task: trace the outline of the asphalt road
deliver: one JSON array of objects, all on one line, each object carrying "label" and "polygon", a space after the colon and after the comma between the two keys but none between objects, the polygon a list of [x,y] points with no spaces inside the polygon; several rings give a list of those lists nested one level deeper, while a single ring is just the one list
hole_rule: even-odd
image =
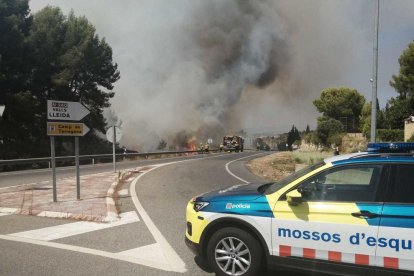
[{"label": "asphalt road", "polygon": [[[71,231],[76,228],[74,221],[15,215],[0,216],[0,275],[212,275],[214,274],[199,267],[184,242],[185,226],[185,208],[189,199],[201,193],[234,185],[241,182],[230,173],[251,182],[262,182],[263,180],[249,172],[245,166],[245,161],[268,153],[245,152],[241,153],[208,155],[194,157],[167,161],[182,161],[155,168],[130,183],[126,183],[122,189],[134,188],[121,199],[121,212],[137,214],[138,220],[119,226],[74,235]],[[52,231],[58,231],[69,231],[68,235],[52,240],[40,241],[36,239],[37,232]],[[175,256],[183,264],[174,269],[165,256]],[[266,275],[288,275],[285,273],[270,271]],[[29,173],[22,176],[33,181]],[[128,164],[127,166],[137,166],[137,164]],[[42,177],[41,172],[36,177]],[[226,170],[226,163],[230,171]],[[43,177],[47,177],[46,171]]]},{"label": "asphalt road", "polygon": [[[22,184],[34,183],[52,179],[52,169],[34,169],[32,170],[26,170],[0,173],[0,188]],[[117,162],[116,166],[117,170],[121,170],[141,166],[156,164],[162,162],[170,162],[191,159],[196,159],[205,157],[205,154],[196,154],[191,156],[174,157],[168,158],[143,160],[129,161]],[[113,163],[99,163],[94,165],[84,165],[80,166],[80,175],[84,175],[104,172],[113,170]],[[69,166],[67,167],[56,167],[57,179],[75,176],[75,166]]]},{"label": "asphalt road", "polygon": [[236,175],[250,182],[263,182],[263,180],[249,172],[245,167],[245,162],[253,157],[258,157],[256,153],[240,153],[238,154],[225,155],[196,162],[177,163],[157,169],[156,172],[145,175],[142,180],[138,182],[137,189],[140,193],[141,202],[154,222],[178,254],[186,264],[188,271],[185,275],[212,275],[211,272],[203,271],[196,263],[193,255],[184,244],[185,224],[185,208],[189,200],[193,197],[202,193],[213,190],[220,189],[242,183],[242,182],[228,173],[225,167],[227,163],[240,158],[242,159],[229,164],[230,171]]}]

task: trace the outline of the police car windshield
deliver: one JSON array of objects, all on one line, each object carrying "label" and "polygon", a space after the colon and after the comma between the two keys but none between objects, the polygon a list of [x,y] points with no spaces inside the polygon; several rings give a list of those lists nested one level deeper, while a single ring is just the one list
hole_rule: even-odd
[{"label": "police car windshield", "polygon": [[281,180],[270,185],[267,188],[264,192],[266,194],[271,194],[277,191],[293,181],[307,174],[316,169],[325,165],[325,162],[322,161],[322,162],[309,166],[294,173]]}]

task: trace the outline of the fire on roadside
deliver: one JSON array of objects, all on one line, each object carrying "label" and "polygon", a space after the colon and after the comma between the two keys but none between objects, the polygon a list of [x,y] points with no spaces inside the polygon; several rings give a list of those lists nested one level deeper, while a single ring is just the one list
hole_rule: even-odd
[{"label": "fire on roadside", "polygon": [[197,138],[194,136],[190,137],[186,142],[186,146],[188,149],[189,150],[193,151],[197,150],[197,142],[196,144]]}]

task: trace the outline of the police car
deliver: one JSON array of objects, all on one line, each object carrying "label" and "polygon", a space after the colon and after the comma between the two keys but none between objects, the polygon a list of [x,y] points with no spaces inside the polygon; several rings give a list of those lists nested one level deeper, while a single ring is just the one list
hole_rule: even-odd
[{"label": "police car", "polygon": [[322,162],[299,171],[279,182],[261,185],[257,184],[238,185],[218,191],[208,193],[194,198],[188,203],[186,213],[187,220],[186,243],[196,254],[205,259],[217,275],[259,275],[266,267],[275,267],[338,275],[414,275],[414,143],[369,143],[367,152],[336,156],[326,159]]}]

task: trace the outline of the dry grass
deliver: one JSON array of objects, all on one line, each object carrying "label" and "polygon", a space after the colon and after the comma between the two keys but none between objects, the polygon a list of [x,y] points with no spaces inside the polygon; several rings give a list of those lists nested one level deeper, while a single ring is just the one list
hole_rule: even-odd
[{"label": "dry grass", "polygon": [[294,172],[296,166],[304,167],[308,165],[314,164],[321,161],[325,158],[333,155],[333,152],[320,152],[316,151],[304,152],[296,151],[294,152],[279,152],[259,158],[252,160],[247,163],[247,167],[255,174],[267,180],[272,181],[277,181],[289,175]]},{"label": "dry grass", "polygon": [[293,153],[293,158],[295,162],[295,163],[302,164],[311,165],[319,162],[328,157],[332,156],[333,154],[332,152],[328,152],[324,151],[323,152],[315,151],[302,151],[296,151],[294,152]]},{"label": "dry grass", "polygon": [[279,152],[270,155],[252,160],[248,162],[247,167],[255,174],[267,180],[272,181],[276,181],[281,179],[287,176],[295,171],[295,163],[292,156],[292,152]]}]

